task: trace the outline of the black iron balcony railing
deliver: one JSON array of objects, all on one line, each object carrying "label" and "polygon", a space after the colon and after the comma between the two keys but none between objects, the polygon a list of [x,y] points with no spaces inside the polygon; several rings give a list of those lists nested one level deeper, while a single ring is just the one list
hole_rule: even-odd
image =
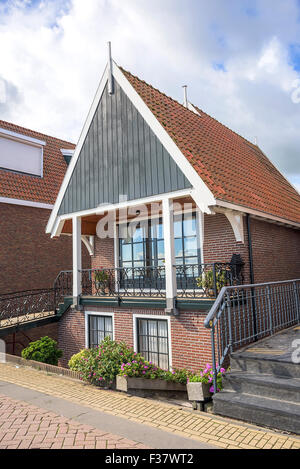
[{"label": "black iron balcony railing", "polygon": [[54,314],[57,303],[56,298],[56,293],[54,289],[41,289],[39,290],[32,290],[3,294],[0,295],[0,329],[18,325],[23,322],[35,321],[35,320],[44,318]]},{"label": "black iron balcony railing", "polygon": [[[109,297],[139,297],[162,298],[166,298],[165,281],[165,266],[151,267],[146,267],[122,268],[111,268],[85,269],[81,271],[82,277],[82,296]],[[215,298],[223,286],[228,286],[239,285],[243,283],[242,273],[240,265],[229,263],[213,263],[214,264],[180,265],[174,266],[176,273],[177,293],[177,297],[186,298]],[[57,278],[55,284],[56,296],[62,298],[65,296],[72,295],[72,271],[63,271]]]}]

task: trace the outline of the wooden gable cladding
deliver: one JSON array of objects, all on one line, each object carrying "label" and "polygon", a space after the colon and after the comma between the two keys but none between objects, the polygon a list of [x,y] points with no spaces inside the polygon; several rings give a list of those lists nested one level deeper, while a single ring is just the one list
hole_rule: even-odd
[{"label": "wooden gable cladding", "polygon": [[184,189],[192,187],[190,183],[127,96],[115,79],[114,94],[110,96],[106,85],[95,113],[58,212],[59,215],[71,213],[96,208],[102,204],[115,204],[124,199],[133,200]]}]

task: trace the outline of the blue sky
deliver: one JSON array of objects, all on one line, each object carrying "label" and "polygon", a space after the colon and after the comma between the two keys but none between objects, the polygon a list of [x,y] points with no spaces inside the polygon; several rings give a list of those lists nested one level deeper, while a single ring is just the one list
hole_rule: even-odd
[{"label": "blue sky", "polygon": [[300,189],[300,2],[295,0],[163,0],[54,0],[0,0],[0,38],[1,50],[0,73],[0,118],[76,142],[78,138],[106,62],[106,42],[112,40],[114,59],[124,67],[178,100],[182,100],[182,85],[187,83],[189,99],[214,117],[252,141],[256,138],[260,147],[291,181]]}]

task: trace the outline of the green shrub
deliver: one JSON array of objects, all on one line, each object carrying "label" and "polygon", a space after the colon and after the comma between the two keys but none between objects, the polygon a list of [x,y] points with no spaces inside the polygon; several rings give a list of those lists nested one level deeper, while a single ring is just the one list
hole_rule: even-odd
[{"label": "green shrub", "polygon": [[83,355],[77,363],[77,371],[79,371],[82,380],[86,381],[92,384],[101,385],[105,385],[108,387],[112,387],[115,379],[120,370],[121,366],[124,361],[127,362],[133,360],[137,354],[123,342],[119,343],[110,339],[108,336],[101,343],[98,348],[89,349]]},{"label": "green shrub", "polygon": [[56,341],[46,336],[38,340],[30,343],[25,349],[23,349],[21,354],[23,358],[49,364],[56,365],[58,364],[58,360],[62,355],[62,351],[58,349]]},{"label": "green shrub", "polygon": [[82,357],[83,358],[88,357],[89,351],[88,349],[83,349],[78,353],[72,356],[68,363],[69,368],[73,371],[79,371],[80,369],[80,365]]}]

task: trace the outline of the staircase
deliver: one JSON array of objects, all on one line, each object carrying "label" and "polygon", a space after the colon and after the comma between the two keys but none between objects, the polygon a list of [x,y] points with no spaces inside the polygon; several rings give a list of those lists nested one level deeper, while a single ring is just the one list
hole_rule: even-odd
[{"label": "staircase", "polygon": [[[300,364],[295,362],[298,355],[300,332],[300,279],[297,280],[223,288],[205,321],[205,326],[211,330],[211,338],[215,393],[213,397],[214,413],[220,415],[300,435]],[[227,367],[230,360],[230,370],[223,379],[223,391],[217,393],[217,374],[222,367]]]},{"label": "staircase", "polygon": [[249,348],[247,352],[234,353],[231,357],[231,370],[224,379],[224,388],[222,392],[215,394],[213,399],[214,405],[214,413],[220,415],[238,419],[255,424],[290,432],[300,435],[300,368],[299,364],[279,360],[273,356],[264,357],[250,356]]}]

